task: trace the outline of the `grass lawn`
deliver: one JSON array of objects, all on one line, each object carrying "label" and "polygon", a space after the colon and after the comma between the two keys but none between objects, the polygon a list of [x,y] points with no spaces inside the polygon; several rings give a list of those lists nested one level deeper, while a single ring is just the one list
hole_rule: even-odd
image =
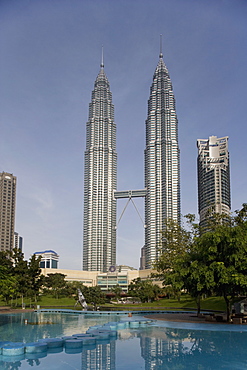
[{"label": "grass lawn", "polygon": [[[72,298],[64,297],[57,299],[47,295],[48,296],[41,296],[36,304],[44,308],[47,307],[69,307],[71,308],[75,306],[76,300]],[[30,302],[30,299],[26,299],[24,298],[25,307],[28,308],[33,308],[34,304],[36,306],[34,301]],[[21,307],[21,299],[17,299],[17,309]],[[12,304],[13,308],[15,308],[16,306],[16,300],[14,300]],[[0,301],[0,302],[1,307],[6,305],[6,303],[2,301]],[[77,305],[77,308],[79,308],[79,305]],[[9,306],[11,305],[10,303]]]},{"label": "grass lawn", "polygon": [[[112,309],[112,308],[121,310],[160,309],[162,310],[167,309],[196,309],[196,303],[191,297],[187,295],[183,295],[179,301],[176,299],[163,299],[151,303],[135,304],[130,305],[124,304],[111,304],[99,305],[104,309]],[[72,298],[65,297],[57,299],[50,296],[41,296],[37,304],[42,308],[67,308],[74,309],[74,307],[76,300]],[[221,297],[211,297],[205,299],[201,301],[201,309],[205,310],[226,311],[224,299]],[[26,308],[34,308],[34,302],[30,303],[29,299],[24,300]],[[21,301],[20,298],[17,302],[17,308],[21,308]],[[0,300],[0,306],[5,306],[4,302]],[[81,306],[78,304],[75,308],[81,310]],[[16,301],[13,301],[13,308],[15,308]]]},{"label": "grass lawn", "polygon": [[[193,300],[190,296],[186,295],[181,297],[180,302],[176,299],[163,299],[150,303],[144,303],[140,305],[128,305],[124,304],[114,305],[115,306],[122,309],[143,309],[147,308],[154,309],[179,309],[177,310],[186,309],[197,309],[195,300]],[[201,301],[201,310],[207,310],[224,311],[226,310],[225,305],[224,299],[221,297],[211,297],[205,299]]]}]

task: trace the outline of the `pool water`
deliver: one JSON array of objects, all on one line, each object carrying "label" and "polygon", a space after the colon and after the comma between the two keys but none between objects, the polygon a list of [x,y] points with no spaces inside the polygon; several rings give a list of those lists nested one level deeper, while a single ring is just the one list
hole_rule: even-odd
[{"label": "pool water", "polygon": [[[172,369],[177,370],[184,369],[188,370],[229,369],[247,369],[247,331],[245,326],[178,323],[156,321],[142,328],[118,330],[118,338],[102,341],[94,345],[84,347],[74,352],[63,349],[54,349],[39,355],[5,356],[0,355],[0,369],[27,369],[68,370],[72,369],[89,370],[125,370],[129,369],[162,370]],[[84,332],[91,326],[103,324],[110,321],[127,320],[127,315],[98,315],[38,313],[22,313],[13,315],[0,315],[0,341],[34,342],[47,337],[55,338]]]}]

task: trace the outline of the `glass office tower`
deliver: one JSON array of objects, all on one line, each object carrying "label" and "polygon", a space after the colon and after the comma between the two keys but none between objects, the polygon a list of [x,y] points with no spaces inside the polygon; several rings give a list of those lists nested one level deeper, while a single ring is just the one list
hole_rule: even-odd
[{"label": "glass office tower", "polygon": [[116,190],[117,180],[117,164],[116,141],[116,126],[114,122],[114,107],[112,103],[112,97],[108,80],[104,71],[104,65],[102,60],[100,71],[95,82],[91,102],[89,105],[89,117],[86,128],[86,145],[85,158],[84,181],[84,219],[83,242],[83,270],[92,271],[100,271],[105,272],[109,270],[109,267],[116,264],[116,200],[113,199],[113,191]]},{"label": "glass office tower", "polygon": [[154,74],[148,102],[148,113],[146,123],[145,173],[145,186],[147,191],[145,201],[145,222],[146,226],[145,233],[145,262],[146,268],[151,268],[153,263],[159,255],[159,245],[161,236],[160,232],[163,228],[165,219],[172,219],[177,222],[180,222],[180,155],[178,143],[178,123],[175,106],[175,100],[171,80],[161,52],[160,54],[159,61]]},{"label": "glass office tower", "polygon": [[198,173],[198,204],[200,219],[200,224],[203,228],[207,226],[207,219],[211,211],[221,214],[230,214],[231,203],[230,190],[230,171],[229,162],[228,141],[228,137],[217,138],[216,136],[212,136],[207,139],[197,139],[198,155],[197,163]]}]

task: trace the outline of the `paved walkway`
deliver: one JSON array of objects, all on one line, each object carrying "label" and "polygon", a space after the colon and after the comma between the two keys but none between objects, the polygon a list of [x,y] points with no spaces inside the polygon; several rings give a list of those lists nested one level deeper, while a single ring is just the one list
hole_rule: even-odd
[{"label": "paved walkway", "polygon": [[23,311],[27,312],[31,312],[35,310],[31,309],[12,309],[11,307],[5,306],[0,306],[0,314],[16,313],[25,312]]},{"label": "paved walkway", "polygon": [[226,322],[208,321],[206,321],[204,317],[198,317],[197,318],[196,313],[181,313],[177,312],[179,313],[163,313],[159,314],[145,315],[146,318],[154,319],[159,320],[165,321],[182,322],[196,323],[207,324],[227,324]]}]

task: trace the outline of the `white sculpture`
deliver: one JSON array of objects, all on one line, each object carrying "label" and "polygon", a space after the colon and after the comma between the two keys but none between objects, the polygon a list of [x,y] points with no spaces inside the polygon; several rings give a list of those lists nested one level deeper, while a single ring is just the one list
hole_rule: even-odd
[{"label": "white sculpture", "polygon": [[76,306],[79,302],[81,305],[83,310],[86,311],[88,306],[87,305],[85,298],[80,289],[78,287],[77,291],[78,289],[78,299],[75,305]]}]

